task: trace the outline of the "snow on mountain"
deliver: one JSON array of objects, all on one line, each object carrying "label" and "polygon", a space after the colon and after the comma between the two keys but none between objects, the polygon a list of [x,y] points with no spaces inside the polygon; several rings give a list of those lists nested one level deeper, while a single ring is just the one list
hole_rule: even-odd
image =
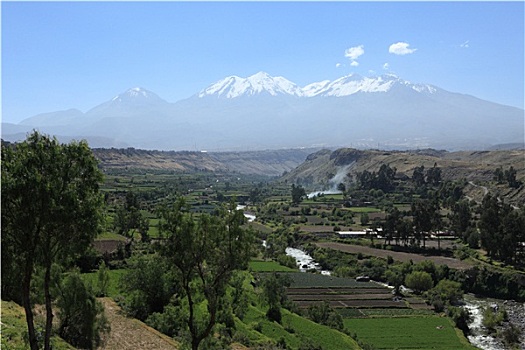
[{"label": "snow on mountain", "polygon": [[145,103],[149,104],[151,103],[166,102],[157,95],[150,91],[140,87],[134,87],[114,97],[110,102],[117,103]]},{"label": "snow on mountain", "polygon": [[289,95],[299,97],[330,96],[337,97],[348,96],[360,92],[387,92],[396,84],[413,89],[418,92],[425,93],[434,93],[437,89],[429,85],[419,84],[413,84],[398,77],[392,74],[388,74],[377,77],[363,77],[357,74],[351,74],[332,81],[326,80],[309,84],[302,88],[290,81],[282,77],[272,77],[265,72],[260,72],[247,78],[241,78],[237,76],[230,76],[211,85],[199,93],[197,97],[215,96],[221,98],[237,98],[243,96],[253,96],[263,93],[267,93],[273,96],[282,95]]},{"label": "snow on mountain", "polygon": [[198,93],[198,97],[202,98],[208,96],[224,97],[230,99],[242,96],[252,96],[266,93],[273,96],[282,95],[302,96],[302,91],[300,87],[288,80],[282,77],[273,77],[264,72],[260,72],[246,78],[241,78],[237,76],[230,76],[211,85],[207,88]]},{"label": "snow on mountain", "polygon": [[451,92],[429,85],[412,83],[390,74],[372,77],[364,77],[353,74],[331,81],[325,80],[301,87],[282,77],[273,77],[263,72],[245,78],[231,76],[217,82],[189,98],[170,104],[152,92],[142,88],[132,88],[84,113],[74,109],[38,115],[23,121],[18,129],[11,127],[3,129],[3,137],[22,138],[21,131],[33,126],[50,134],[94,140],[110,140],[107,145],[121,144],[150,149],[188,149],[196,147],[214,149],[253,147],[264,148],[294,147],[299,145],[342,144],[376,145],[380,143],[392,147],[482,148],[499,143],[523,142],[523,110],[478,99],[472,96]]}]

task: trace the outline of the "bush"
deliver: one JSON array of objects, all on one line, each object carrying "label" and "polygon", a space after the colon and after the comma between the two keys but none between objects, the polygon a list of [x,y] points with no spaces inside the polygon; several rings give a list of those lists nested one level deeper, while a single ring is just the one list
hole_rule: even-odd
[{"label": "bush", "polygon": [[420,293],[428,290],[432,288],[433,284],[432,278],[430,274],[424,271],[414,271],[406,276],[405,283],[408,288],[413,289],[415,293]]},{"label": "bush", "polygon": [[96,300],[94,292],[82,280],[78,272],[74,272],[65,277],[59,289],[59,295],[57,299],[59,326],[58,332],[61,337],[75,347],[85,349],[92,349],[96,348],[101,344],[103,334],[109,332],[110,328],[107,320],[104,315],[104,309],[101,303]]}]

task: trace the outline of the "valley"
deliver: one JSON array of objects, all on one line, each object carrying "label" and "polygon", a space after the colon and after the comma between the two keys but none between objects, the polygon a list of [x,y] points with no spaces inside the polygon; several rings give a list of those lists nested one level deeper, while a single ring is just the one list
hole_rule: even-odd
[{"label": "valley", "polygon": [[[170,236],[162,207],[182,197],[187,205],[185,212],[195,222],[215,215],[229,205],[244,215],[242,230],[254,235],[248,267],[233,273],[226,286],[223,301],[226,305],[214,326],[214,334],[203,339],[207,347],[241,349],[377,349],[410,346],[418,349],[439,348],[473,349],[466,338],[469,334],[462,298],[469,293],[498,300],[515,300],[519,308],[525,300],[524,252],[516,245],[511,259],[499,250],[491,252],[486,249],[484,206],[492,195],[504,222],[523,223],[524,169],[523,150],[454,152],[432,150],[396,151],[345,149],[299,149],[240,152],[166,152],[128,149],[92,149],[105,178],[100,188],[105,200],[105,223],[91,250],[76,262],[84,282],[100,295],[111,329],[103,346],[116,349],[141,348],[160,341],[167,348],[177,348],[189,343],[188,312],[188,292],[178,291],[173,281],[175,271],[162,251]],[[513,339],[522,339],[525,325],[514,316],[495,325],[501,343],[512,344]],[[291,247],[301,249],[313,258],[316,265],[305,265],[289,255]],[[208,313],[198,288],[193,291],[199,299],[199,322],[205,322]],[[427,275],[430,285],[422,288],[410,281],[416,275]],[[333,187],[337,190],[332,194],[305,195]],[[102,290],[100,279],[105,273],[110,283]],[[459,219],[460,210],[467,210],[468,220]],[[237,212],[231,210],[218,217],[224,218]],[[497,168],[506,174],[501,180]],[[2,337],[3,344],[15,344]]]}]

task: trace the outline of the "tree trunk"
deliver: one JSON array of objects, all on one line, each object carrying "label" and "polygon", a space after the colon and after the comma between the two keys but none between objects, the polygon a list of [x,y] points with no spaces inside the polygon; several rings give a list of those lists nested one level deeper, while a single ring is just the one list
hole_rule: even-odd
[{"label": "tree trunk", "polygon": [[52,307],[52,301],[50,291],[51,268],[50,263],[46,268],[44,283],[45,302],[46,310],[46,320],[45,335],[44,350],[50,350],[50,340],[52,329],[53,312]]},{"label": "tree trunk", "polygon": [[25,312],[28,331],[29,343],[31,350],[39,350],[38,341],[36,335],[34,324],[34,318],[30,300],[30,287],[32,271],[33,267],[31,262],[26,262],[25,273],[22,288],[22,301]]}]

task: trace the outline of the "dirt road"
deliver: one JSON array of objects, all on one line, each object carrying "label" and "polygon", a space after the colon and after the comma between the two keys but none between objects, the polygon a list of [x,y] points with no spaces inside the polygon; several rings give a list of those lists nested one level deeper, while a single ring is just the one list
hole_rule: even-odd
[{"label": "dirt road", "polygon": [[111,332],[104,345],[98,349],[117,350],[134,350],[141,349],[164,350],[174,350],[179,348],[179,344],[171,338],[155,330],[136,319],[126,317],[121,311],[119,306],[110,298],[101,298],[100,301],[104,304],[106,316],[111,326]]}]

